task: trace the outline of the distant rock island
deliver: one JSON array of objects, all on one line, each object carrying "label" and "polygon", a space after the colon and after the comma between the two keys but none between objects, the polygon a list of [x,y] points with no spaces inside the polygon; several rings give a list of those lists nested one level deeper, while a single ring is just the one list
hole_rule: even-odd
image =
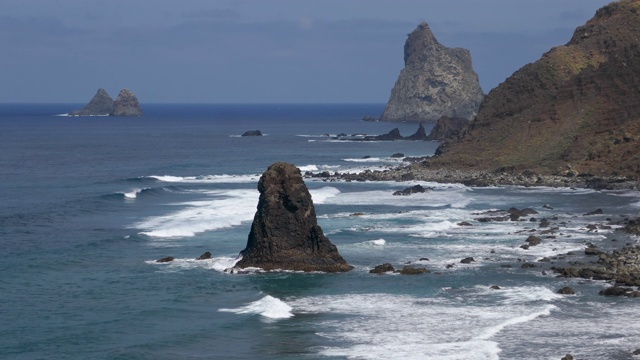
[{"label": "distant rock island", "polygon": [[584,26],[578,27],[567,44],[552,49],[535,62],[524,66],[486,96],[477,115],[461,137],[445,142],[436,152],[441,155],[432,159],[431,167],[464,169],[476,171],[519,173],[525,171],[546,175],[577,176],[615,176],[638,180],[640,174],[640,40],[640,0],[622,0],[603,7]]},{"label": "distant rock island", "polygon": [[122,89],[115,102],[111,97],[103,88],[100,88],[91,100],[83,109],[70,112],[68,116],[106,116],[129,117],[135,117],[144,115],[137,98],[129,89]]},{"label": "distant rock island", "polygon": [[471,120],[476,114],[484,95],[479,83],[477,74],[473,70],[471,55],[467,49],[457,48],[449,48],[440,44],[436,39],[426,22],[422,22],[409,36],[404,45],[404,55],[405,67],[401,72],[393,88],[387,105],[379,121],[389,121],[434,122],[442,116]]},{"label": "distant rock island", "polygon": [[336,272],[345,272],[353,269],[339,254],[336,246],[326,237],[317,222],[315,210],[311,196],[304,182],[299,169],[293,164],[278,162],[268,167],[259,180],[258,187],[260,195],[256,213],[250,231],[246,247],[241,253],[242,259],[236,263],[235,268],[257,267],[266,270],[280,270]]}]

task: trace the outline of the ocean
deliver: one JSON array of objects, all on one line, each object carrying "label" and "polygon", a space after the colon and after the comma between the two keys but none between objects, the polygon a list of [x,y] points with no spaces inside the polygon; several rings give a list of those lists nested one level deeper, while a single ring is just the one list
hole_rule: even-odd
[{"label": "ocean", "polygon": [[[297,165],[304,172],[360,171],[390,168],[403,163],[390,155],[421,156],[434,154],[438,142],[372,142],[336,141],[325,134],[383,134],[397,126],[405,137],[416,131],[418,124],[362,122],[361,116],[381,114],[384,104],[298,105],[145,105],[142,118],[76,117],[60,116],[82,104],[0,104],[0,359],[559,359],[569,352],[577,359],[633,359],[631,352],[640,347],[639,300],[631,298],[614,298],[597,295],[607,284],[600,281],[560,278],[538,267],[540,258],[582,253],[588,242],[605,249],[639,240],[615,229],[589,229],[586,225],[607,223],[640,213],[640,194],[636,191],[597,191],[585,189],[505,187],[470,188],[462,185],[421,182],[345,182],[306,178],[323,231],[355,270],[342,274],[280,272],[244,274],[227,273],[245,244],[258,199],[257,180],[272,162],[285,161]],[[520,248],[529,234],[539,230],[535,221],[477,222],[488,210],[505,210],[512,207],[536,209],[536,219],[549,218],[559,229],[528,250]],[[424,275],[368,274],[374,266],[388,262],[399,268],[409,263],[426,267],[432,272]],[[434,190],[409,196],[392,196],[393,192],[419,183]],[[577,295],[558,295],[557,290],[568,285],[577,291]],[[261,130],[263,137],[240,137],[246,130]],[[214,255],[210,260],[194,260],[208,250]],[[169,263],[154,262],[168,255],[177,259]],[[598,207],[602,215],[583,216]],[[468,256],[476,260],[468,265],[459,262]]]}]

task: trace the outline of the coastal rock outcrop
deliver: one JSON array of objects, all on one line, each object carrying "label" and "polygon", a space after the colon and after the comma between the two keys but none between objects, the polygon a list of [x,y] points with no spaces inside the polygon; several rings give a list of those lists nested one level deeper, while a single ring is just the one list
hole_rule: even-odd
[{"label": "coastal rock outcrop", "polygon": [[114,102],[114,107],[113,112],[109,115],[113,116],[126,117],[132,117],[143,116],[144,114],[141,108],[138,100],[134,93],[127,89],[122,89],[119,94],[117,98]]},{"label": "coastal rock outcrop", "polygon": [[104,89],[100,88],[91,100],[83,109],[70,112],[68,116],[114,116],[118,117],[139,116],[143,116],[144,114],[137,98],[129,89],[122,89],[115,102],[111,97]]},{"label": "coastal rock outcrop", "polygon": [[450,141],[439,149],[439,156],[430,164],[434,167],[517,174],[523,170],[533,171],[541,175],[557,175],[576,177],[618,177],[637,180],[640,176],[640,141],[634,139],[640,131],[640,7],[639,0],[622,0],[613,2],[597,11],[594,17],[583,26],[577,28],[568,44],[551,49],[535,62],[520,69],[486,96],[475,118],[460,139]]},{"label": "coastal rock outcrop", "polygon": [[69,113],[70,116],[104,116],[108,115],[112,113],[114,108],[114,101],[108,93],[101,87],[90,101],[84,108],[79,110],[75,110]]},{"label": "coastal rock outcrop", "polygon": [[244,137],[248,137],[263,136],[262,132],[259,130],[250,130],[246,131],[240,136]]},{"label": "coastal rock outcrop", "polygon": [[299,169],[293,164],[278,162],[271,165],[261,177],[258,184],[260,195],[257,209],[248,238],[246,247],[241,253],[242,259],[236,263],[235,268],[257,267],[266,270],[282,270],[336,272],[345,272],[353,269],[339,254],[336,246],[326,237],[317,222],[315,210],[311,196],[303,180]]},{"label": "coastal rock outcrop", "polygon": [[420,122],[424,121],[433,122],[442,116],[448,116],[470,120],[475,116],[482,100],[484,95],[479,83],[477,74],[473,71],[471,55],[467,49],[457,48],[448,48],[437,41],[427,23],[423,21],[413,32],[409,34],[404,46],[404,57],[405,67],[401,72],[393,88],[387,105],[380,119],[382,121],[411,121]]},{"label": "coastal rock outcrop", "polygon": [[446,116],[441,116],[438,120],[425,140],[433,141],[434,140],[441,140],[454,139],[458,137],[462,132],[465,127],[469,125],[470,122],[469,119],[461,118],[454,118]]}]

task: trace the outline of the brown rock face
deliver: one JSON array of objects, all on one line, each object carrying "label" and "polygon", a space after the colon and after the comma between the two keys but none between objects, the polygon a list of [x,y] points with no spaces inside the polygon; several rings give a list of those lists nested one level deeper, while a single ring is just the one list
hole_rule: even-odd
[{"label": "brown rock face", "polygon": [[141,108],[137,98],[129,89],[122,89],[114,103],[114,107],[113,112],[109,115],[114,116],[121,116],[125,117],[132,116],[143,116],[144,114]]},{"label": "brown rock face", "polygon": [[280,162],[271,165],[260,179],[258,186],[260,196],[257,209],[248,238],[246,248],[241,252],[242,258],[236,265],[237,268],[257,267],[267,270],[283,270],[337,272],[345,272],[352,269],[339,253],[335,245],[326,238],[317,222],[316,215],[311,196],[303,180],[299,169],[291,164]]},{"label": "brown rock face", "polygon": [[68,115],[73,116],[102,116],[111,114],[114,108],[114,101],[104,89],[100,88],[94,96],[90,101],[83,109],[73,111]]},{"label": "brown rock face", "polygon": [[524,66],[486,96],[475,119],[461,139],[451,141],[440,149],[441,155],[431,164],[435,166],[493,171],[517,171],[531,170],[543,175],[561,174],[570,168],[573,174],[591,174],[599,176],[624,176],[637,179],[640,174],[640,64],[640,0],[622,0],[608,5],[597,11],[596,15],[583,26],[576,29],[572,38],[566,45],[553,48],[534,63]]},{"label": "brown rock face", "polygon": [[454,139],[459,136],[463,129],[470,124],[469,119],[457,118],[452,118],[445,116],[439,118],[429,134],[426,138],[426,140],[441,140]]},{"label": "brown rock face", "polygon": [[427,23],[421,23],[408,37],[404,47],[405,68],[401,72],[391,93],[389,101],[381,117],[380,121],[411,121],[420,122],[424,121],[433,122],[442,116],[458,117],[470,120],[474,117],[483,98],[483,93],[478,80],[477,74],[473,71],[471,56],[468,50],[460,48],[449,48],[440,44],[431,31]]}]

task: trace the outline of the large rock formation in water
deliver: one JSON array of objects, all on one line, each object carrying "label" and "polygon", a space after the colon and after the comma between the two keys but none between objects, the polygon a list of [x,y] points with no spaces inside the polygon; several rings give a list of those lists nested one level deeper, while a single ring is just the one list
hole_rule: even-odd
[{"label": "large rock formation in water", "polygon": [[100,88],[88,104],[83,109],[70,112],[69,116],[125,116],[143,116],[144,114],[137,98],[130,90],[126,89],[121,90],[115,102],[104,89]]},{"label": "large rock formation in water", "polygon": [[129,89],[122,89],[114,103],[114,109],[110,116],[128,117],[133,116],[143,116],[144,114],[141,108],[137,98]]},{"label": "large rock formation in water", "polygon": [[84,108],[80,110],[76,110],[69,113],[70,116],[103,116],[108,115],[112,113],[114,108],[114,101],[108,93],[101,87],[90,101]]},{"label": "large rock formation in water", "polygon": [[291,164],[279,162],[271,165],[259,180],[258,188],[260,195],[257,209],[248,238],[246,248],[241,252],[242,258],[234,267],[239,268],[256,267],[268,270],[290,270],[303,271],[344,272],[353,269],[342,257],[335,246],[325,237],[321,228],[317,223],[315,210],[311,196],[303,180],[299,169]]},{"label": "large rock formation in water", "polygon": [[391,93],[389,101],[381,117],[380,121],[411,121],[420,122],[424,121],[433,122],[442,116],[470,119],[474,117],[483,98],[483,93],[479,83],[477,74],[473,71],[471,56],[467,49],[457,48],[449,48],[440,44],[431,31],[427,23],[423,22],[409,35],[404,47],[404,55],[405,67],[401,72]]},{"label": "large rock formation in water", "polygon": [[576,29],[571,40],[566,45],[553,48],[534,63],[524,66],[486,96],[475,119],[461,139],[444,144],[438,151],[443,153],[431,163],[435,166],[517,173],[526,170],[543,174],[553,174],[640,177],[640,0],[622,0],[603,7],[584,25]]}]

